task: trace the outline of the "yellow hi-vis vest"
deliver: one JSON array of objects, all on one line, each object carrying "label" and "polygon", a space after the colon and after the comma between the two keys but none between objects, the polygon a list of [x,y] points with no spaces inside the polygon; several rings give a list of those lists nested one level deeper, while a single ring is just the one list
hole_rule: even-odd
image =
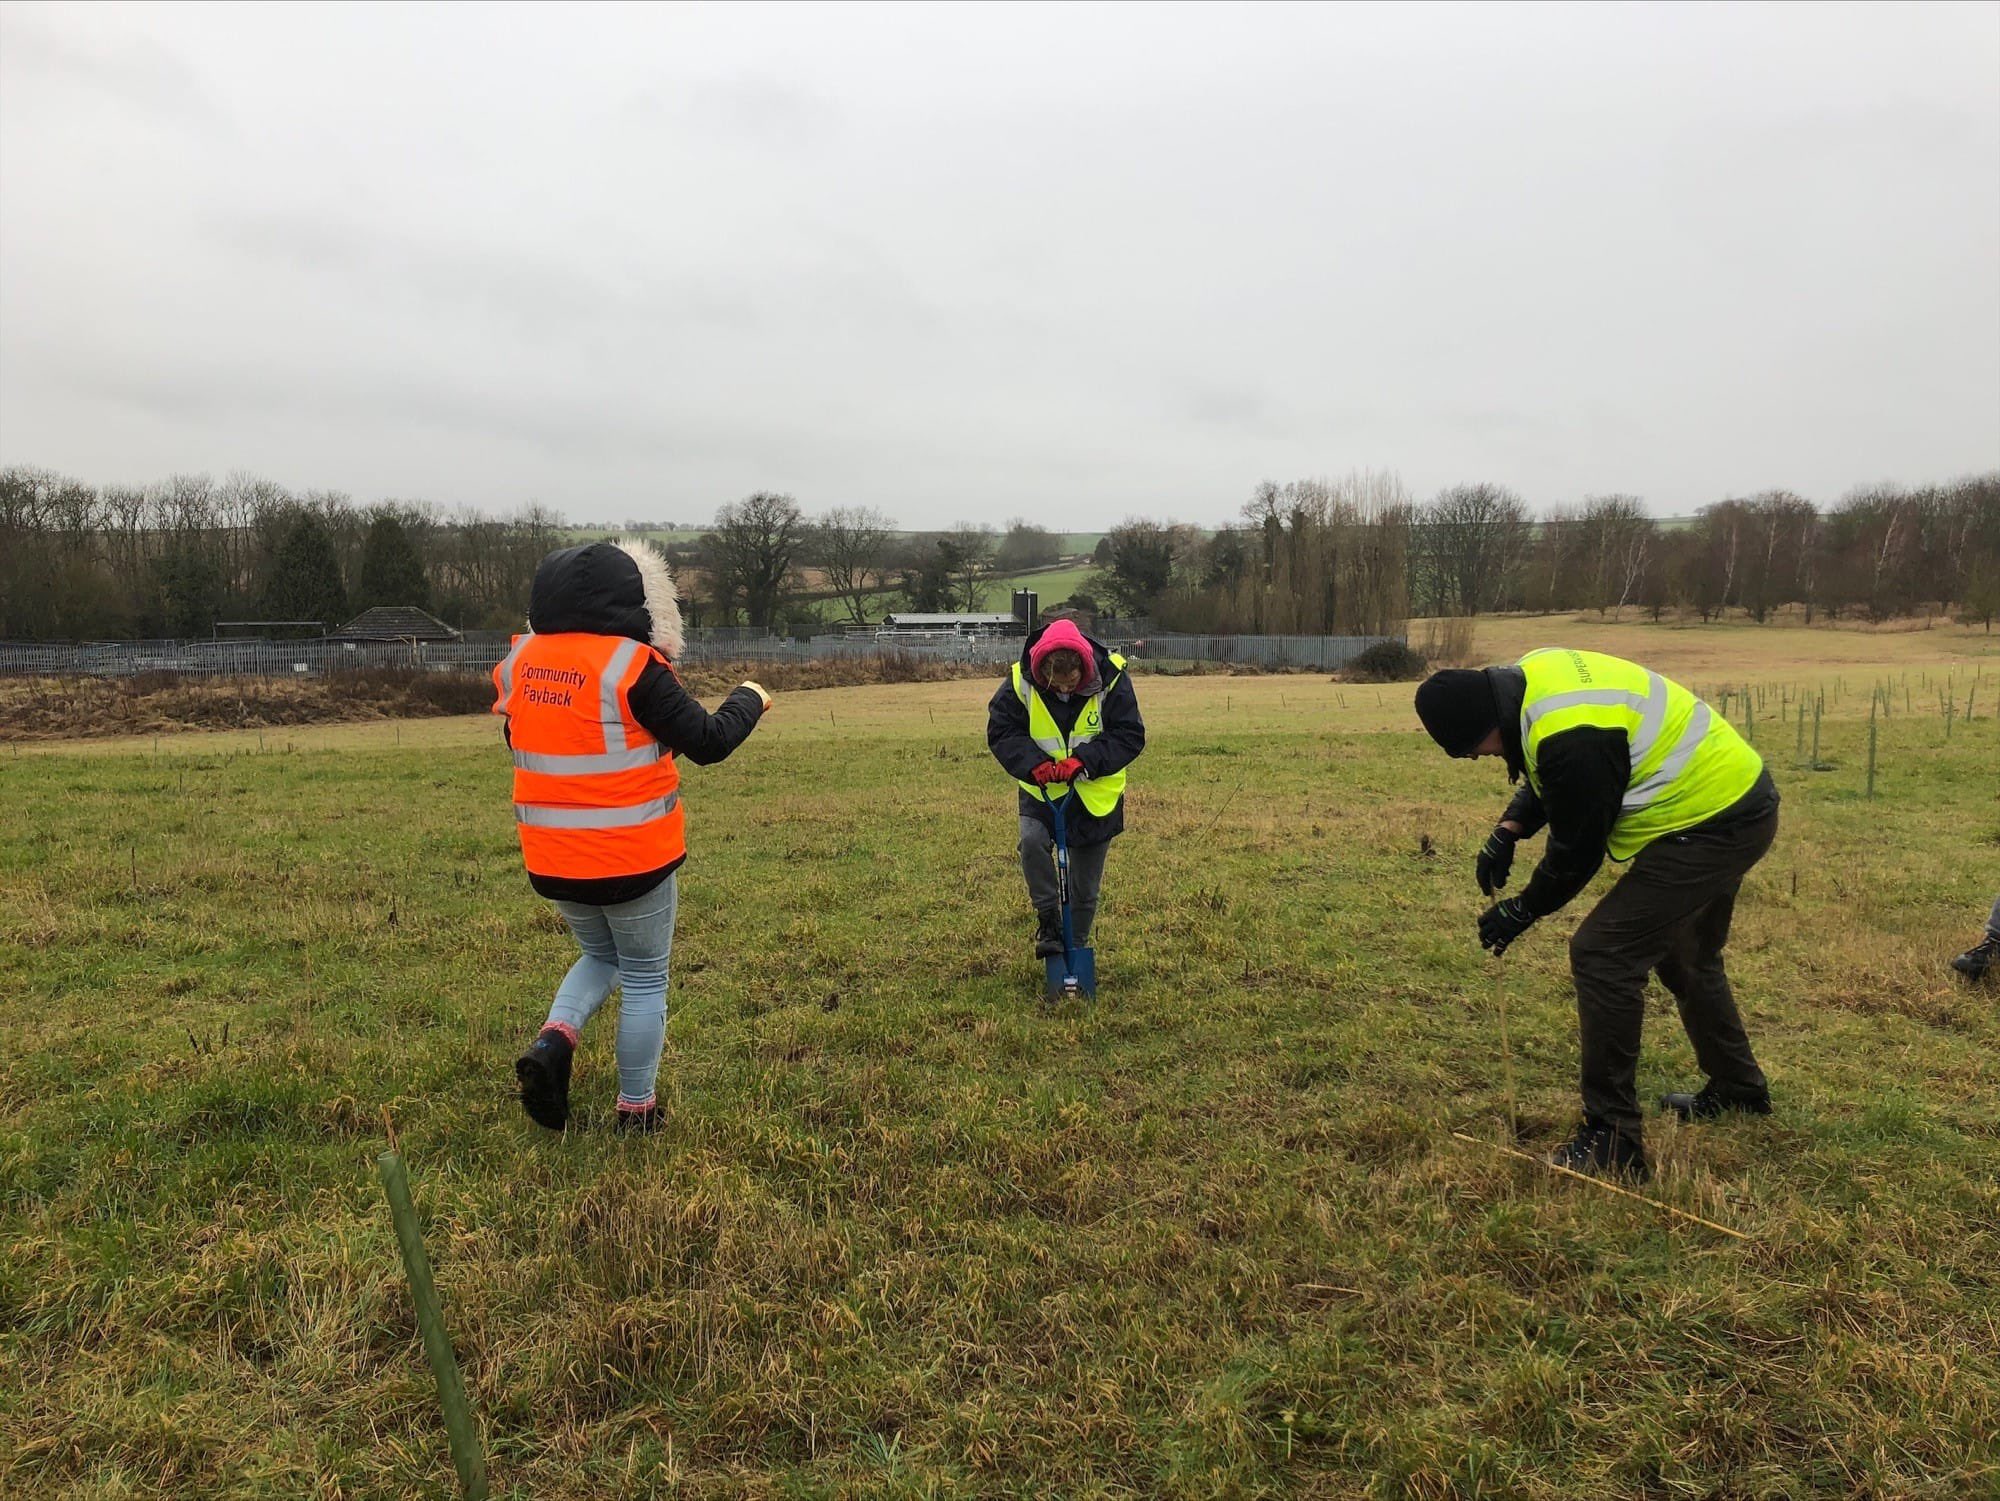
[{"label": "yellow hi-vis vest", "polygon": [[1539,796],[1538,751],[1548,737],[1582,726],[1624,731],[1629,745],[1630,777],[1619,815],[1607,840],[1612,859],[1627,861],[1654,840],[1691,827],[1727,809],[1751,789],[1764,766],[1759,755],[1726,720],[1687,689],[1632,662],[1599,653],[1542,648],[1519,660],[1528,681],[1520,720],[1527,780]]},{"label": "yellow hi-vis vest", "polygon": [[[1126,659],[1115,653],[1109,655],[1114,673],[1083,706],[1068,737],[1064,737],[1035,686],[1025,675],[1018,660],[1012,668],[1012,687],[1028,711],[1030,735],[1052,760],[1060,761],[1072,755],[1075,748],[1095,739],[1102,731],[1102,699],[1119,682]],[[1127,782],[1124,770],[1102,777],[1082,777],[1068,787],[1079,796],[1087,812],[1102,818],[1114,810]],[[1025,779],[1017,784],[1032,796],[1042,797],[1044,789]],[[1048,796],[1060,796],[1060,784]]]}]

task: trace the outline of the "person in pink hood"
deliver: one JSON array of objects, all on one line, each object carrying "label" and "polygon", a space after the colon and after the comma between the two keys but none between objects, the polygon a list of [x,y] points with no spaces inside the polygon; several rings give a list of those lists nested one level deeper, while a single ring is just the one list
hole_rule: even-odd
[{"label": "person in pink hood", "polygon": [[1124,659],[1087,636],[1070,619],[1055,619],[1029,635],[1020,658],[989,702],[988,746],[998,763],[1018,782],[1019,852],[1029,897],[1037,918],[1035,954],[1043,958],[1063,951],[1059,898],[1054,867],[1052,799],[1062,799],[1071,859],[1073,935],[1078,947],[1089,945],[1109,842],[1123,829],[1125,770],[1145,747],[1145,729]]}]

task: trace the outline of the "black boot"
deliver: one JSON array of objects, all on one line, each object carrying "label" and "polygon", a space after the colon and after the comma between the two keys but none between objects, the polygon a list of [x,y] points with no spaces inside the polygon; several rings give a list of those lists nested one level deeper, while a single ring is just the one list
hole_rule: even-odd
[{"label": "black boot", "polygon": [[1038,927],[1035,939],[1035,956],[1040,959],[1061,955],[1064,951],[1060,909],[1048,909],[1037,912]]},{"label": "black boot", "polygon": [[563,1130],[569,1118],[568,1098],[573,1048],[567,1037],[560,1031],[552,1027],[544,1030],[516,1063],[515,1068],[521,1091],[520,1098],[525,1112],[538,1124],[552,1130]]},{"label": "black boot", "polygon": [[1550,1154],[1546,1160],[1552,1165],[1585,1175],[1608,1178],[1625,1177],[1641,1182],[1650,1178],[1650,1170],[1641,1144],[1609,1126],[1586,1118],[1573,1138]]},{"label": "black boot", "polygon": [[1951,967],[1969,981],[1977,982],[1992,972],[2000,971],[2000,938],[1989,934],[1985,939],[1951,961]]},{"label": "black boot", "polygon": [[619,1108],[616,1112],[616,1130],[622,1134],[650,1134],[657,1131],[664,1122],[664,1113],[657,1104],[638,1110]]},{"label": "black boot", "polygon": [[1661,1098],[1661,1106],[1686,1121],[1712,1120],[1732,1111],[1761,1116],[1772,1114],[1772,1107],[1768,1090],[1747,1096],[1720,1092],[1711,1081],[1694,1093],[1668,1093]]}]

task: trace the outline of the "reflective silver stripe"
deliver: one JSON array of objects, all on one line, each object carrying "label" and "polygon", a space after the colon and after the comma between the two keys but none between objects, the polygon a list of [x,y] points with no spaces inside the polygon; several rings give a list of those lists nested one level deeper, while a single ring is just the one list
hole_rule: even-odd
[{"label": "reflective silver stripe", "polygon": [[497,669],[500,687],[500,700],[503,705],[511,697],[513,685],[513,665],[522,651],[533,638],[533,633],[531,632],[519,638],[499,665]]},{"label": "reflective silver stripe", "polygon": [[1640,725],[1630,744],[1630,762],[1635,768],[1651,752],[1662,730],[1667,713],[1669,696],[1667,681],[1656,673],[1648,672],[1648,693]]},{"label": "reflective silver stripe", "polygon": [[1549,695],[1524,707],[1523,716],[1524,734],[1539,719],[1552,712],[1579,705],[1599,705],[1644,708],[1647,702],[1646,697],[1628,690],[1614,689],[1577,689]]},{"label": "reflective silver stripe", "polygon": [[678,804],[678,792],[661,799],[656,799],[634,806],[602,808],[560,808],[515,803],[516,822],[526,826],[570,830],[621,828],[636,826],[666,817]]},{"label": "reflective silver stripe", "polygon": [[1052,757],[1059,759],[1067,755],[1067,749],[1059,735],[1051,737],[1035,736],[1032,731],[1037,694],[1021,671],[1017,661],[1012,673],[1015,690],[1028,714],[1031,730],[1031,737],[1037,745]]},{"label": "reflective silver stripe", "polygon": [[607,752],[625,751],[628,745],[618,695],[618,683],[628,665],[639,650],[639,643],[628,638],[621,641],[612,654],[600,676],[600,714]]},{"label": "reflective silver stripe", "polygon": [[[1029,714],[1031,737],[1038,746],[1054,758],[1066,758],[1074,748],[1096,739],[1099,731],[1076,732],[1075,727],[1066,743],[1059,734],[1049,737],[1032,735],[1034,708],[1040,692],[1029,685],[1017,662],[1013,669],[1013,679],[1016,692]],[[1089,719],[1091,709],[1095,707],[1100,725],[1102,720],[1102,698],[1109,689],[1107,684],[1089,698],[1079,712],[1076,724],[1081,725]],[[1043,712],[1047,713],[1047,705],[1043,703]]]},{"label": "reflective silver stripe", "polygon": [[656,741],[632,749],[602,754],[557,754],[514,751],[513,764],[517,770],[555,775],[589,775],[614,773],[643,767],[657,763],[662,754]]},{"label": "reflective silver stripe", "polygon": [[1628,790],[1621,802],[1622,811],[1633,811],[1648,805],[1662,795],[1683,770],[1710,732],[1712,714],[1705,702],[1697,700],[1696,707],[1684,732],[1659,768],[1642,783]]}]

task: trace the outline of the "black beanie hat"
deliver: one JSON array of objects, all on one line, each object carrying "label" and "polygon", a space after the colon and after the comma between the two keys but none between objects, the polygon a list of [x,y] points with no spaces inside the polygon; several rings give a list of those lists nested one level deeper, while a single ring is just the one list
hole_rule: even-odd
[{"label": "black beanie hat", "polygon": [[1498,702],[1484,670],[1447,669],[1437,672],[1420,684],[1415,695],[1415,708],[1427,732],[1451,757],[1467,757],[1501,723]]}]

